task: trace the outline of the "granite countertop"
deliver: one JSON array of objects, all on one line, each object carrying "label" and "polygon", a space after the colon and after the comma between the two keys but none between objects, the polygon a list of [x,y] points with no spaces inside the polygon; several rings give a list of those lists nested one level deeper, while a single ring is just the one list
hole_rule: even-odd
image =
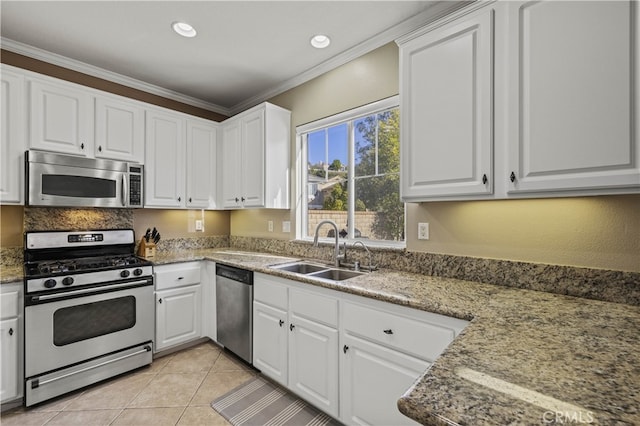
[{"label": "granite countertop", "polygon": [[[399,411],[419,422],[428,425],[528,425],[580,423],[603,425],[640,425],[640,307],[439,277],[433,277],[388,270],[378,271],[338,283],[311,278],[269,268],[273,264],[292,262],[295,258],[225,249],[207,249],[157,255],[153,260],[155,265],[202,260],[210,260],[309,283],[315,285],[468,320],[469,324],[450,346],[398,401]],[[3,283],[7,271],[1,271]]]},{"label": "granite countertop", "polygon": [[469,320],[470,324],[424,374],[398,401],[399,411],[419,422],[428,425],[479,425],[583,423],[605,425],[640,425],[640,307],[438,277],[384,270],[336,283],[271,269],[269,265],[290,262],[297,259],[229,250],[205,250],[190,253],[183,259],[179,254],[155,259],[158,264],[174,261],[207,259],[337,290]]},{"label": "granite countertop", "polygon": [[19,282],[23,281],[24,273],[24,269],[23,265],[11,265],[9,266],[2,266],[0,269],[0,284],[6,284],[20,281]]}]

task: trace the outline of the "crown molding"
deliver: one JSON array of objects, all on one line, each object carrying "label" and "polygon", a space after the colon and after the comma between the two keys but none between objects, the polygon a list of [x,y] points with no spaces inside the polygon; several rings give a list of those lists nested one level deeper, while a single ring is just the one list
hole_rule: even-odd
[{"label": "crown molding", "polygon": [[0,40],[0,46],[5,50],[65,68],[135,89],[193,106],[228,116],[231,115],[230,109],[211,103],[190,96],[139,80],[76,60],[29,45],[3,37]]},{"label": "crown molding", "polygon": [[470,3],[470,0],[454,1],[445,0],[435,2],[422,12],[400,23],[381,32],[369,39],[329,59],[321,64],[301,73],[270,89],[237,104],[230,108],[232,115],[245,110],[313,79],[351,61],[384,45],[418,29],[453,12]]},{"label": "crown molding", "polygon": [[473,2],[473,0],[450,1],[444,0],[435,2],[422,12],[409,18],[404,21],[381,32],[367,40],[337,55],[314,67],[295,76],[272,88],[247,99],[229,108],[218,105],[155,85],[79,61],[32,46],[6,38],[0,38],[0,45],[3,49],[52,64],[156,95],[210,111],[225,115],[229,117],[270,99],[286,91],[305,83],[380,47],[451,13],[465,5]]}]

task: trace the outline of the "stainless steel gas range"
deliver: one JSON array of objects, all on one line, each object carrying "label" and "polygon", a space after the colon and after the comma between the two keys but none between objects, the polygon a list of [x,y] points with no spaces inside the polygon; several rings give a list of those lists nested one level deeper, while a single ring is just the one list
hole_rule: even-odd
[{"label": "stainless steel gas range", "polygon": [[134,255],[135,245],[134,231],[130,229],[108,230],[32,232],[25,233],[25,405],[30,406],[62,394],[151,363],[153,350],[154,320],[153,271],[151,263]]}]

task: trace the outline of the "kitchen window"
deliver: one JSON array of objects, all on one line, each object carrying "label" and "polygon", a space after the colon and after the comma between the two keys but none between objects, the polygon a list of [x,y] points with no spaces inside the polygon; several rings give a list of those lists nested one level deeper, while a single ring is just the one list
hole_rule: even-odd
[{"label": "kitchen window", "polygon": [[[297,132],[301,159],[299,170],[301,178],[300,190],[301,200],[298,234],[302,239],[313,238],[317,223],[326,219],[333,220],[338,225],[339,237],[346,240],[362,240],[368,243],[384,245],[404,245],[405,231],[405,208],[399,197],[399,118],[398,96],[383,100],[298,127]],[[335,231],[329,226],[320,228],[320,237],[333,238]]]}]

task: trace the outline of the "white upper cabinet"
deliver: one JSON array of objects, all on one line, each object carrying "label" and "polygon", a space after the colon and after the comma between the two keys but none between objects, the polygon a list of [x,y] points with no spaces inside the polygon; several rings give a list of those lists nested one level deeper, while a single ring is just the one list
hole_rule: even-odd
[{"label": "white upper cabinet", "polygon": [[148,110],[146,117],[146,139],[145,172],[146,183],[145,194],[145,206],[158,207],[170,207],[177,208],[185,206],[185,166],[184,162],[185,154],[185,121],[182,115],[168,111]]},{"label": "white upper cabinet", "polygon": [[51,78],[31,78],[29,82],[30,98],[29,117],[30,139],[29,144],[30,148],[92,157],[94,145],[93,130],[93,101],[91,93],[80,86]]},{"label": "white upper cabinet", "polygon": [[430,197],[492,193],[493,106],[493,9],[488,9],[456,21],[430,32],[420,35],[401,45],[401,147],[401,196],[406,202]]},{"label": "white upper cabinet", "polygon": [[146,182],[145,207],[196,208],[215,208],[216,183],[217,123],[206,120],[202,120],[173,111],[161,109],[148,109],[146,115],[146,139],[145,172]]},{"label": "white upper cabinet", "polygon": [[216,208],[216,191],[217,127],[209,121],[204,120],[188,119],[186,123],[186,151],[187,155],[186,168],[186,207],[191,208]]},{"label": "white upper cabinet", "polygon": [[26,148],[25,134],[26,132],[24,92],[24,78],[22,74],[14,71],[12,67],[2,65],[1,79],[2,89],[0,111],[1,115],[0,142],[0,203],[5,204],[22,204],[24,200],[23,182],[24,178],[24,152]]},{"label": "white upper cabinet", "polygon": [[106,93],[57,79],[28,73],[27,78],[29,86],[29,110],[30,148],[89,157],[110,159],[142,163],[144,159],[145,140],[144,135],[144,119],[145,103]]},{"label": "white upper cabinet", "polygon": [[144,162],[144,108],[141,103],[113,96],[100,95],[95,97],[95,157],[121,160],[141,163]]},{"label": "white upper cabinet", "polygon": [[263,103],[222,123],[221,199],[223,208],[261,207],[289,209],[290,115],[289,111],[268,103]]},{"label": "white upper cabinet", "polygon": [[509,2],[507,7],[509,27],[507,37],[509,44],[509,131],[508,138],[509,192],[586,190],[639,187],[640,183],[640,146],[635,129],[639,112],[638,97],[639,70],[638,65],[638,6],[631,1],[595,1],[591,2],[550,1],[546,2]]},{"label": "white upper cabinet", "polygon": [[401,150],[402,170],[401,191],[404,201],[416,201],[597,195],[640,192],[640,144],[635,127],[640,122],[638,96],[640,34],[637,28],[640,10],[633,1],[501,1],[485,3],[476,2],[440,21],[399,39],[401,67]]}]

